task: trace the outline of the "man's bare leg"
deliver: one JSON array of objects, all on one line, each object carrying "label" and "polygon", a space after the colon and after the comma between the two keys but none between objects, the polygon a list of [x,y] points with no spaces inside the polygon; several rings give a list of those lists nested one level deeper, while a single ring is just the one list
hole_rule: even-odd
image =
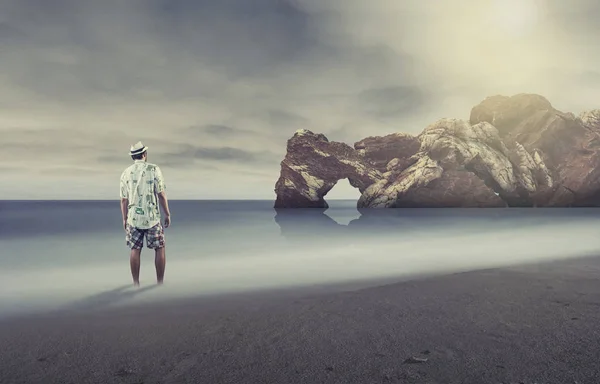
[{"label": "man's bare leg", "polygon": [[133,281],[135,286],[139,286],[140,261],[141,249],[132,249],[131,251],[130,260],[130,264]]},{"label": "man's bare leg", "polygon": [[157,281],[158,284],[162,284],[163,282],[166,263],[165,249],[164,245],[163,247],[155,249],[155,265],[156,269]]}]

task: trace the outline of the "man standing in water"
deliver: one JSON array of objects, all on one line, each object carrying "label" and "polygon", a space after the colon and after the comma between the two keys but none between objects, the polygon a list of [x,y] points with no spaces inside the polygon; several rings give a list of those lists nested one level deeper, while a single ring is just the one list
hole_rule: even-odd
[{"label": "man standing in water", "polygon": [[163,283],[166,260],[165,253],[165,237],[157,201],[158,200],[165,216],[164,221],[164,227],[169,228],[171,221],[163,174],[157,165],[147,162],[147,147],[140,142],[130,147],[130,154],[135,163],[125,169],[120,178],[120,187],[121,209],[123,221],[123,227],[126,233],[126,244],[131,249],[130,264],[134,285],[139,286],[140,257],[145,237],[148,248],[155,250],[155,265],[158,285]]}]

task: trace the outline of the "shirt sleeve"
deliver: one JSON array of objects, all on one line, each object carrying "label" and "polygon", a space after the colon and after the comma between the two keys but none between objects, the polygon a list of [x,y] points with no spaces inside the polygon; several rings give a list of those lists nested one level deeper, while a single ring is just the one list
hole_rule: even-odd
[{"label": "shirt sleeve", "polygon": [[125,199],[129,198],[128,197],[128,187],[127,182],[123,174],[120,179],[120,198]]},{"label": "shirt sleeve", "polygon": [[155,169],[155,174],[154,181],[155,191],[157,194],[165,191],[166,187],[163,175],[161,169],[157,166]]}]

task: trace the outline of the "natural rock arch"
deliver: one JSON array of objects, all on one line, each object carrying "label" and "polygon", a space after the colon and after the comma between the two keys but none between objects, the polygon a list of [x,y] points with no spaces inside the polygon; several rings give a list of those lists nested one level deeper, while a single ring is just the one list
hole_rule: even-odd
[{"label": "natural rock arch", "polygon": [[281,175],[275,186],[277,197],[274,208],[304,207],[309,208],[328,208],[324,197],[339,180],[347,178],[352,186],[358,188],[361,193],[370,185],[383,178],[382,174],[372,166],[364,162],[356,150],[344,143],[330,142],[323,134],[315,134],[308,130],[299,130],[288,140],[286,157],[281,163]]}]

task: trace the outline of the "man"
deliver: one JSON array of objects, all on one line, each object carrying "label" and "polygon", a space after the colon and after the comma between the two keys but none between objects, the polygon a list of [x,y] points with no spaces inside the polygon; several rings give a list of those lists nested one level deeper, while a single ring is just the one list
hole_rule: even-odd
[{"label": "man", "polygon": [[141,141],[130,147],[130,154],[135,163],[125,169],[120,178],[121,211],[123,220],[123,227],[126,233],[126,243],[131,250],[130,259],[130,264],[134,285],[139,287],[140,256],[145,236],[148,249],[155,249],[155,266],[158,285],[163,283],[166,260],[165,253],[165,237],[157,201],[158,200],[165,216],[164,221],[164,227],[169,228],[171,221],[164,179],[161,170],[157,165],[147,162],[147,148]]}]

